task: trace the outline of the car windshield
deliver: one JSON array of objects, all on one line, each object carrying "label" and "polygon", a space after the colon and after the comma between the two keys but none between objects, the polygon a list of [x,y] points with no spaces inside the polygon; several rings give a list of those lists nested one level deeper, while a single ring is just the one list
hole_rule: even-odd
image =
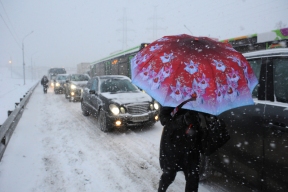
[{"label": "car windshield", "polygon": [[57,80],[66,80],[66,76],[59,76],[58,75]]},{"label": "car windshield", "polygon": [[80,74],[76,74],[78,75],[71,75],[71,80],[74,81],[88,81],[89,79],[90,78],[86,75]]},{"label": "car windshield", "polygon": [[128,92],[137,91],[138,89],[127,79],[118,79],[117,78],[113,79],[103,80],[101,84],[101,92]]}]

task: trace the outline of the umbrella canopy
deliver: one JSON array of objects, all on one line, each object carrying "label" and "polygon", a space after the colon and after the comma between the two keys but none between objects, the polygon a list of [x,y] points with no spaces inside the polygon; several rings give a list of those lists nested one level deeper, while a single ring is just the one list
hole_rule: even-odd
[{"label": "umbrella canopy", "polygon": [[184,34],[175,36],[165,36],[155,41],[137,53],[131,61],[131,77],[133,83],[145,91],[163,106],[175,107],[187,100],[192,98],[192,100],[183,106],[183,108],[208,113],[213,115],[217,115],[227,110],[242,106],[254,104],[251,94],[258,81],[250,65],[243,55],[232,48],[230,44],[216,41],[207,37],[197,37]]}]

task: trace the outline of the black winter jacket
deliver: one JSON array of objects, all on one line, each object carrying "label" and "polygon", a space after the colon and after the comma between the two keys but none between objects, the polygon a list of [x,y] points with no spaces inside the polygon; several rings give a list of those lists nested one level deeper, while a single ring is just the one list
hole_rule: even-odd
[{"label": "black winter jacket", "polygon": [[47,77],[43,77],[41,80],[41,85],[47,85],[49,81]]},{"label": "black winter jacket", "polygon": [[[185,169],[188,170],[191,168],[191,162],[200,156],[200,152],[205,155],[210,155],[216,151],[230,139],[230,137],[225,127],[225,123],[216,117],[209,114],[197,112],[192,110],[180,109],[172,119],[171,113],[174,108],[172,107],[162,107],[160,113],[160,123],[164,126],[161,138],[160,147],[160,157],[159,157],[161,169],[174,169],[177,171]],[[192,126],[187,125],[187,118],[189,118],[189,122]]]},{"label": "black winter jacket", "polygon": [[[189,170],[191,166],[191,162],[197,153],[199,154],[201,136],[199,118],[198,120],[197,112],[181,109],[179,110],[173,119],[170,114],[174,108],[170,107],[162,107],[160,114],[160,121],[163,126],[164,124],[163,132],[161,137],[160,148],[160,157],[159,155],[160,166],[162,170],[168,169],[172,169],[176,171],[185,170]],[[193,126],[189,130],[187,125],[184,120],[184,116],[188,111],[193,114]]]}]

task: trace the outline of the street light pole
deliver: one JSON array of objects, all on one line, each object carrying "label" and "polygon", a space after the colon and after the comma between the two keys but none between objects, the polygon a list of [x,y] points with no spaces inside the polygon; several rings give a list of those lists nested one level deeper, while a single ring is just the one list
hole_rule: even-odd
[{"label": "street light pole", "polygon": [[25,86],[25,68],[24,53],[24,41],[26,37],[33,33],[33,31],[31,31],[31,32],[24,37],[23,36],[22,43],[22,48],[23,62],[23,72],[24,84]]}]

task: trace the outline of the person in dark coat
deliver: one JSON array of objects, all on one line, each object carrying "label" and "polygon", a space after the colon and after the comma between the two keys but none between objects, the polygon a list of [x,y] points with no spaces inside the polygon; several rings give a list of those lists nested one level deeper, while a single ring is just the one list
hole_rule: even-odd
[{"label": "person in dark coat", "polygon": [[44,75],[41,80],[41,85],[43,85],[43,86],[48,84],[49,81],[46,75]]},{"label": "person in dark coat", "polygon": [[41,80],[41,84],[43,87],[44,93],[46,93],[47,92],[48,84],[49,81],[46,75],[44,75]]},{"label": "person in dark coat", "polygon": [[[208,126],[216,128],[214,124],[218,121],[217,117],[212,115],[191,110],[183,109],[180,108],[173,118],[171,114],[175,107],[162,107],[160,113],[160,123],[164,126],[160,143],[160,152],[159,156],[160,166],[163,172],[159,182],[158,192],[165,192],[169,186],[174,180],[178,171],[183,171],[185,176],[186,181],[185,192],[197,192],[199,183],[199,174],[200,152],[205,155],[209,155],[215,151],[230,139],[230,137],[225,128],[224,122],[220,122],[222,127],[219,131],[222,131],[219,137],[215,136],[212,140],[209,134],[212,135],[212,131],[208,132],[206,128],[202,127],[203,125],[204,118],[207,118],[211,122]],[[219,132],[213,132],[216,136]]]}]

